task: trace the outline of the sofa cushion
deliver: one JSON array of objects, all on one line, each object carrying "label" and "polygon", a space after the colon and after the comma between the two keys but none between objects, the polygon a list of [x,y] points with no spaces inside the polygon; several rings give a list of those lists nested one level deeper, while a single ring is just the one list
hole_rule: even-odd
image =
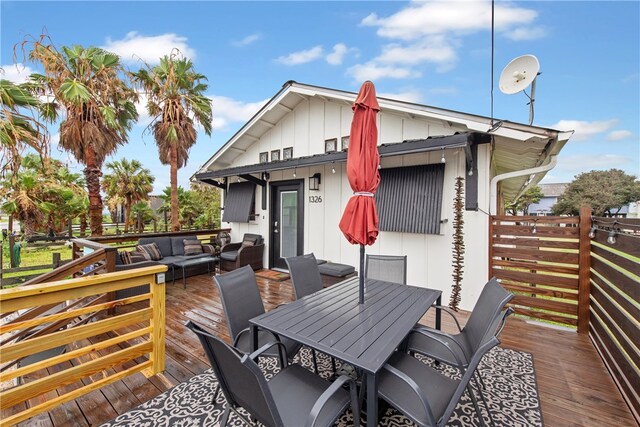
[{"label": "sofa cushion", "polygon": [[189,240],[185,239],[183,240],[184,246],[184,255],[186,256],[195,255],[203,253],[203,249],[201,244],[199,240],[195,239],[196,240]]},{"label": "sofa cushion", "polygon": [[186,258],[183,256],[167,256],[158,261],[159,263],[170,266],[171,265],[177,262],[182,261]]},{"label": "sofa cushion", "polygon": [[172,250],[171,255],[185,255],[184,250],[184,240],[197,240],[197,237],[193,235],[189,235],[188,236],[170,237],[171,249]]},{"label": "sofa cushion", "polygon": [[[156,243],[163,257],[174,255],[172,251],[171,238],[167,237],[148,237],[139,239],[138,244],[140,245],[144,245],[152,243]],[[180,238],[184,240],[184,237]]]},{"label": "sofa cushion", "polygon": [[238,255],[238,251],[225,251],[227,252],[223,252],[219,255],[222,260],[231,261],[235,261]]},{"label": "sofa cushion", "polygon": [[156,261],[161,260],[163,256],[159,249],[157,244],[155,242],[149,244],[139,245],[135,248],[144,255],[145,259],[150,260]]},{"label": "sofa cushion", "polygon": [[318,268],[321,274],[322,274],[334,277],[343,277],[349,275],[355,271],[355,267],[353,266],[342,264],[328,262],[323,264],[318,265]]}]

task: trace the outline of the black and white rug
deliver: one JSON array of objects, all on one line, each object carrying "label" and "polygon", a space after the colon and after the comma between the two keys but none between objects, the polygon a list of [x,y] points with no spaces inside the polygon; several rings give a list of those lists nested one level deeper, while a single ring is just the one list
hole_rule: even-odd
[{"label": "black and white rug", "polygon": [[[495,426],[523,427],[534,426],[543,426],[543,422],[532,354],[496,347],[485,356],[479,368],[486,386],[485,394]],[[209,370],[176,386],[151,400],[103,425],[103,427],[121,427],[125,426],[148,427],[166,426],[181,427],[219,426],[219,421],[227,403],[220,392],[215,406],[211,404],[211,393],[217,382],[214,374]],[[480,425],[470,397],[465,392],[447,425],[470,427]],[[379,425],[385,427],[411,427],[413,423],[393,408],[389,408]],[[263,359],[260,364],[268,380],[277,372],[277,359]],[[311,352],[304,348],[296,358],[296,362],[308,367],[312,366]],[[331,372],[329,359],[319,354],[320,371],[323,376],[329,376]],[[352,416],[350,412],[340,417],[337,426],[352,426]],[[229,426],[244,426],[243,421],[232,414],[229,421]],[[456,377],[457,373],[454,369],[439,365],[444,374]],[[485,422],[489,426],[490,422],[481,402],[480,405]],[[431,360],[425,359],[425,363],[430,364]]]}]

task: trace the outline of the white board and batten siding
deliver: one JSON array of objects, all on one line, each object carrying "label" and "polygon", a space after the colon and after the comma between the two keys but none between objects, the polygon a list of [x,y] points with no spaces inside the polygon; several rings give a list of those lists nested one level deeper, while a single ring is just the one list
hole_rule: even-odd
[{"label": "white board and batten siding", "polygon": [[[344,208],[352,192],[347,179],[345,163],[335,163],[295,170],[297,177],[293,179],[293,170],[275,171],[270,173],[270,182],[303,178],[305,191],[304,222],[304,253],[314,252],[318,258],[359,267],[359,247],[348,243],[339,230],[338,225]],[[441,219],[448,221],[442,224],[440,235],[388,232],[380,232],[377,242],[365,250],[370,254],[406,254],[408,258],[408,284],[443,290],[443,304],[448,303],[452,280],[452,230],[454,187],[455,177],[465,175],[465,158],[462,150],[444,150],[446,161]],[[298,157],[324,153],[325,139],[336,138],[341,149],[341,137],[349,135],[352,116],[351,104],[333,102],[314,97],[302,102],[238,157],[232,166],[257,164],[260,152],[276,150],[293,147],[293,157]],[[465,242],[466,248],[462,308],[471,310],[487,277],[487,245],[488,221],[484,212],[465,212]],[[400,142],[406,140],[453,134],[468,129],[452,127],[447,123],[401,114],[382,112],[378,116],[379,144]],[[268,266],[269,224],[269,211],[261,209],[261,187],[256,188],[256,219],[247,223],[222,224],[232,228],[232,241],[239,241],[244,233],[258,233],[264,236],[266,245],[264,264]],[[489,211],[489,169],[490,149],[489,145],[479,145],[478,150],[478,201],[482,211]],[[382,167],[397,167],[437,163],[441,161],[442,151],[381,158]],[[309,191],[308,177],[318,172],[322,174],[322,180],[319,191]],[[308,196],[316,196],[313,204]]]}]

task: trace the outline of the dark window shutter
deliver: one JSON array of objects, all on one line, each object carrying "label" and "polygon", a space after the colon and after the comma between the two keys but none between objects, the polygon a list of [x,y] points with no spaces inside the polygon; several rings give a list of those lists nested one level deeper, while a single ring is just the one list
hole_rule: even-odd
[{"label": "dark window shutter", "polygon": [[249,222],[254,204],[255,190],[256,185],[251,182],[243,182],[239,183],[234,183],[230,184],[224,201],[225,203],[222,221],[225,222]]},{"label": "dark window shutter", "polygon": [[378,211],[380,231],[386,231],[429,234],[440,234],[440,224],[445,164],[432,164],[428,165],[380,169],[381,182],[375,197]]}]

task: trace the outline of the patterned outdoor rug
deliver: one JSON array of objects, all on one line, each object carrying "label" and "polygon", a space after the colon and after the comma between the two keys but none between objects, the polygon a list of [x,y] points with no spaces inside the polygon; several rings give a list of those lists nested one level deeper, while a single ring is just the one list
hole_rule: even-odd
[{"label": "patterned outdoor rug", "polygon": [[[532,355],[527,353],[496,347],[486,355],[480,366],[486,386],[485,395],[489,405],[495,426],[543,426],[543,422]],[[218,426],[226,404],[223,394],[219,393],[215,407],[211,403],[211,392],[216,384],[216,378],[210,370],[180,384],[151,400],[103,425],[103,427],[138,426],[178,426],[185,427]],[[470,397],[465,392],[447,426],[480,426]],[[385,427],[414,426],[412,422],[390,407],[378,424]],[[262,361],[260,365],[268,379],[277,371],[277,360],[273,358]],[[312,365],[311,352],[304,348],[295,360],[308,367]],[[330,376],[330,360],[323,355],[318,354],[321,373],[325,376]],[[337,426],[353,426],[351,411],[340,417]],[[228,423],[232,426],[244,426],[243,422],[232,413]],[[447,375],[456,376],[456,370],[439,365],[440,369]],[[489,425],[489,419],[481,402],[480,405],[485,422]],[[430,360],[423,360],[429,364]]]}]

